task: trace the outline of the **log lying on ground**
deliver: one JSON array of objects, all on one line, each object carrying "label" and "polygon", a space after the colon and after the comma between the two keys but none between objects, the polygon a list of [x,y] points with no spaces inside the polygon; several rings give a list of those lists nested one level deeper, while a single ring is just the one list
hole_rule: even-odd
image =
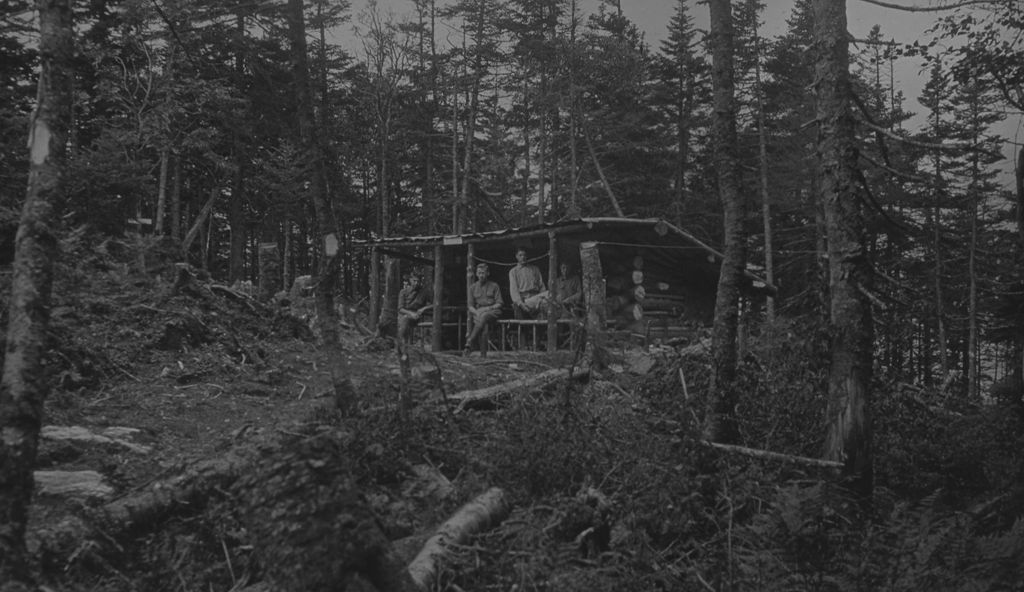
[{"label": "log lying on ground", "polygon": [[446,546],[464,544],[472,535],[490,528],[500,523],[509,513],[510,507],[504,491],[499,488],[491,488],[461,508],[428,539],[419,553],[408,566],[408,572],[417,588],[424,591],[431,589],[438,575],[440,563],[448,553]]},{"label": "log lying on ground", "polygon": [[99,472],[90,470],[74,471],[66,471],[53,470],[49,471],[34,471],[34,478],[37,490],[40,494],[84,498],[107,498],[115,492]]},{"label": "log lying on ground", "polygon": [[463,409],[490,403],[502,397],[516,393],[538,390],[561,380],[572,378],[579,379],[586,379],[589,375],[589,370],[585,368],[578,368],[570,372],[563,368],[556,368],[533,376],[479,389],[464,391],[451,395],[447,398],[458,403],[457,413]]},{"label": "log lying on ground", "polygon": [[787,454],[757,449],[748,448],[740,446],[704,441],[703,444],[725,452],[744,455],[755,458],[798,464],[819,468],[833,470],[840,470],[844,467],[842,462],[791,455]]},{"label": "log lying on ground", "polygon": [[143,525],[151,525],[179,508],[187,506],[193,511],[198,511],[209,498],[210,492],[228,487],[251,465],[251,460],[241,453],[233,452],[222,457],[197,463],[181,474],[168,480],[155,483],[140,492],[112,501],[99,509],[99,517],[108,522],[108,533],[128,531]]},{"label": "log lying on ground", "polygon": [[[843,470],[843,463],[836,461],[799,456],[759,449],[702,440],[701,444],[724,452],[746,456],[763,460],[790,463],[836,471]],[[665,418],[650,418],[645,421],[649,427],[658,432],[674,432],[681,429],[681,422]]]}]

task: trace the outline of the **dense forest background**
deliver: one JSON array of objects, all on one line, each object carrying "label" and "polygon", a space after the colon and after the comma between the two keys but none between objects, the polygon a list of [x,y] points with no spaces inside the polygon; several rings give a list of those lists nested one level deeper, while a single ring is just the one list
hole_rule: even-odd
[{"label": "dense forest background", "polygon": [[[227,281],[258,280],[258,244],[275,243],[284,257],[279,287],[316,267],[318,223],[343,243],[385,236],[483,230],[581,216],[663,216],[713,245],[722,245],[722,224],[710,138],[711,104],[710,57],[691,2],[679,1],[666,40],[651,48],[614,1],[604,0],[588,15],[571,0],[411,0],[411,19],[400,22],[373,2],[354,15],[348,2],[281,3],[111,0],[76,4],[75,92],[66,223],[114,235],[132,232],[169,236],[181,242],[191,261]],[[878,281],[870,298],[877,310],[878,360],[889,374],[911,382],[945,385],[973,398],[1007,375],[1020,382],[1019,260],[1022,240],[1016,196],[999,172],[1006,140],[991,133],[993,124],[1021,110],[1020,8],[1009,1],[933,13],[932,37],[907,46],[890,43],[881,27],[851,45],[857,123],[858,191],[867,214],[869,252]],[[823,315],[826,300],[824,220],[815,185],[815,121],[809,2],[797,1],[785,35],[764,39],[759,32],[764,2],[735,3],[737,123],[749,259],[781,290],[766,315]],[[34,96],[35,28],[27,2],[4,1],[3,117],[0,204],[4,259],[9,260],[24,184],[23,139]],[[339,291],[354,300],[370,292],[372,266],[366,253],[344,247]],[[919,59],[929,78],[921,97],[907,97],[891,83],[896,59]],[[354,55],[331,43],[340,27],[355,26],[363,46]],[[298,91],[297,77],[308,77],[312,97]]]},{"label": "dense forest background", "polygon": [[[1015,187],[1005,184],[1007,141],[993,132],[1000,120],[1024,113],[1024,16],[1017,0],[971,1],[909,9],[935,19],[928,38],[896,45],[877,26],[866,39],[847,39],[844,1],[798,0],[784,35],[761,35],[762,2],[709,0],[709,32],[693,24],[698,4],[679,0],[666,41],[652,48],[614,0],[604,0],[588,15],[572,0],[413,0],[411,20],[399,22],[371,2],[357,15],[343,2],[5,0],[2,11],[0,265],[12,269],[0,409],[0,504],[8,517],[0,526],[0,572],[22,580],[27,565],[24,539],[44,400],[53,380],[67,420],[120,371],[135,396],[144,382],[112,361],[104,380],[82,383],[69,327],[91,337],[104,321],[120,335],[86,347],[100,368],[107,349],[151,367],[154,389],[186,367],[179,355],[212,356],[231,378],[266,369],[276,356],[248,352],[211,302],[230,297],[259,331],[287,315],[228,287],[253,280],[263,296],[312,274],[319,347],[295,356],[316,369],[322,354],[335,403],[262,458],[266,471],[208,498],[248,497],[250,510],[280,503],[281,514],[214,509],[226,525],[210,562],[239,589],[232,564],[256,548],[255,571],[287,582],[296,564],[274,575],[279,529],[303,532],[324,504],[340,503],[332,489],[313,505],[292,493],[288,470],[355,493],[351,471],[366,469],[358,486],[397,485],[407,459],[433,456],[458,469],[466,491],[496,481],[534,513],[573,491],[614,487],[617,512],[591,507],[592,528],[558,534],[539,522],[528,540],[515,541],[524,513],[490,544],[532,549],[556,535],[579,546],[578,532],[619,532],[612,550],[588,565],[613,590],[644,572],[701,589],[1021,589],[1024,530],[1020,447],[1024,414],[1024,151],[1015,150]],[[711,340],[642,354],[647,379],[616,378],[592,358],[593,382],[576,393],[567,385],[558,401],[526,398],[460,422],[437,406],[353,414],[349,399],[407,393],[410,381],[386,385],[389,347],[354,341],[333,319],[335,295],[354,302],[368,296],[373,321],[387,264],[355,243],[394,235],[470,232],[581,216],[665,217],[724,252]],[[220,345],[161,348],[147,334],[197,316],[226,325]],[[764,306],[741,300],[736,280],[751,265],[778,289]],[[928,78],[920,97],[907,97],[892,83],[897,60],[919,60]],[[478,582],[525,581],[519,554],[496,553],[500,565]],[[332,44],[335,31],[355,21],[363,50],[352,53]],[[139,575],[173,555],[161,544],[140,547]],[[441,363],[458,367],[462,358],[412,351],[429,362],[446,405]],[[380,386],[355,388],[353,359],[361,356]],[[562,590],[547,573],[552,556],[534,554],[544,586]],[[387,549],[376,513],[367,512],[376,550]],[[395,453],[395,470],[341,460],[386,458]],[[177,319],[177,323],[135,319],[140,309]],[[263,264],[268,250],[283,255],[279,268]],[[230,525],[248,523],[255,540]],[[834,482],[812,471],[841,471]],[[153,434],[175,432],[162,421]],[[413,496],[391,490],[383,500]]]}]

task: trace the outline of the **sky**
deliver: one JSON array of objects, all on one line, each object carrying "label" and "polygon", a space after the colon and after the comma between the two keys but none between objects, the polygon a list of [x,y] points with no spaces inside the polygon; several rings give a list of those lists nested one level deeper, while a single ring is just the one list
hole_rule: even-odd
[{"label": "sky", "polygon": [[[848,29],[855,38],[864,39],[875,24],[880,24],[882,37],[901,43],[911,43],[917,39],[925,39],[927,29],[939,13],[917,13],[884,8],[859,0],[847,0]],[[620,0],[623,13],[643,31],[647,41],[655,51],[667,34],[667,28],[678,0]],[[907,101],[904,110],[924,113],[917,101],[926,80],[926,74],[921,73],[920,59],[904,59],[897,62],[894,73],[896,87],[902,91]],[[763,35],[769,38],[785,33],[787,20],[792,10],[793,0],[765,0]],[[1001,135],[1017,145],[1024,143],[1024,118],[1018,115],[1009,118],[995,129]],[[412,0],[377,0],[382,9],[393,11],[398,19],[411,11]],[[1002,182],[1012,188],[1015,149],[1009,143],[1003,151],[1007,158],[1003,166]],[[698,28],[706,30],[708,21],[708,6],[690,0],[690,12]],[[886,0],[890,3],[908,6],[934,6],[934,0]],[[578,0],[583,13],[596,11],[598,0]],[[365,6],[367,0],[352,0],[353,15],[357,15]],[[913,118],[908,124],[912,129],[916,124]]]}]

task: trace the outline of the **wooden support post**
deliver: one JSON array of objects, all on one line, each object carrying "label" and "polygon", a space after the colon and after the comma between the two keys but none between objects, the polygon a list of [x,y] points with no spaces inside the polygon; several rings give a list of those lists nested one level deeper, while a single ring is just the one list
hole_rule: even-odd
[{"label": "wooden support post", "polygon": [[606,365],[607,355],[605,348],[605,325],[606,321],[605,284],[597,242],[582,242],[580,246],[580,252],[583,280],[583,289],[586,305],[586,322],[588,345],[591,351],[591,363],[595,368],[600,369]]},{"label": "wooden support post", "polygon": [[378,330],[386,332],[388,336],[397,336],[398,300],[402,282],[402,269],[401,262],[397,257],[387,256],[384,261],[385,284],[378,323]]},{"label": "wooden support post", "polygon": [[[441,351],[442,347],[443,299],[442,297],[444,272],[443,249],[443,245],[435,245],[434,250],[433,304],[434,304],[432,315],[432,330],[431,351],[436,353]],[[458,346],[458,335],[456,339]]]},{"label": "wooden support post", "polygon": [[281,263],[277,242],[259,243],[258,255],[260,274],[259,281],[258,300],[264,303],[269,302],[281,288],[279,284]]},{"label": "wooden support post", "polygon": [[[475,248],[473,243],[469,243],[467,247],[466,276],[467,276],[466,287],[466,337],[472,332],[474,325],[474,319],[468,312],[468,306],[471,296],[471,287],[475,280]],[[464,347],[471,347],[471,345],[467,342]]]},{"label": "wooden support post", "polygon": [[558,263],[557,240],[556,236],[554,232],[549,232],[549,255],[548,278],[549,299],[548,306],[547,339],[547,352],[555,352],[557,349],[557,341],[558,331],[557,318],[558,304],[555,299],[558,292]]},{"label": "wooden support post", "polygon": [[371,248],[370,275],[369,318],[370,330],[375,332],[378,326],[378,322],[380,313],[381,294],[380,267],[380,257],[379,248],[375,246]]}]

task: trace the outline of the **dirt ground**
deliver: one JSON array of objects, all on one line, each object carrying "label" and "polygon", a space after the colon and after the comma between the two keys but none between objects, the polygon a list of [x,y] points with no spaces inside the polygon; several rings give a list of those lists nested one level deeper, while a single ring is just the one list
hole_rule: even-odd
[{"label": "dirt ground", "polygon": [[[358,432],[361,424],[378,426],[368,437],[384,440],[421,429],[425,443],[401,460],[401,476],[357,475],[392,540],[424,533],[470,496],[503,479],[522,482],[522,476],[488,477],[504,472],[500,464],[514,461],[523,450],[497,450],[509,444],[488,432],[505,420],[491,416],[481,420],[456,418],[445,397],[463,390],[501,384],[573,363],[573,352],[493,352],[486,358],[411,350],[413,379],[402,379],[396,354],[386,343],[344,326],[342,357],[320,350],[310,328],[311,303],[302,300],[285,307],[264,304],[210,280],[197,270],[160,262],[158,257],[126,257],[126,246],[109,244],[91,253],[79,253],[76,265],[61,265],[52,314],[54,387],[45,406],[44,434],[39,451],[37,489],[28,538],[53,589],[128,590],[167,589],[219,589],[212,582],[225,582],[223,589],[243,589],[246,582],[259,579],[260,567],[247,559],[252,542],[220,534],[221,558],[191,558],[192,571],[184,570],[183,540],[194,540],[198,526],[151,525],[161,534],[99,543],[95,527],[80,527],[107,506],[159,488],[198,463],[227,455],[231,451],[308,434],[311,423],[337,421],[336,381],[339,375],[351,379],[360,418],[340,429]],[[424,487],[415,488],[416,462],[440,469],[433,478],[454,489],[424,511]],[[102,482],[62,489],[42,476],[97,472]],[[416,407],[414,424],[392,429],[400,392],[410,393]],[[607,381],[604,394],[621,399],[625,389]],[[546,465],[537,480],[560,478],[557,467]],[[518,517],[538,521],[537,530],[550,529],[551,516]],[[174,584],[152,579],[163,570],[177,578]],[[186,520],[219,521],[208,512]],[[74,436],[58,435],[62,428],[75,428]],[[81,434],[108,438],[86,442]],[[372,453],[383,462],[389,453]]]}]

